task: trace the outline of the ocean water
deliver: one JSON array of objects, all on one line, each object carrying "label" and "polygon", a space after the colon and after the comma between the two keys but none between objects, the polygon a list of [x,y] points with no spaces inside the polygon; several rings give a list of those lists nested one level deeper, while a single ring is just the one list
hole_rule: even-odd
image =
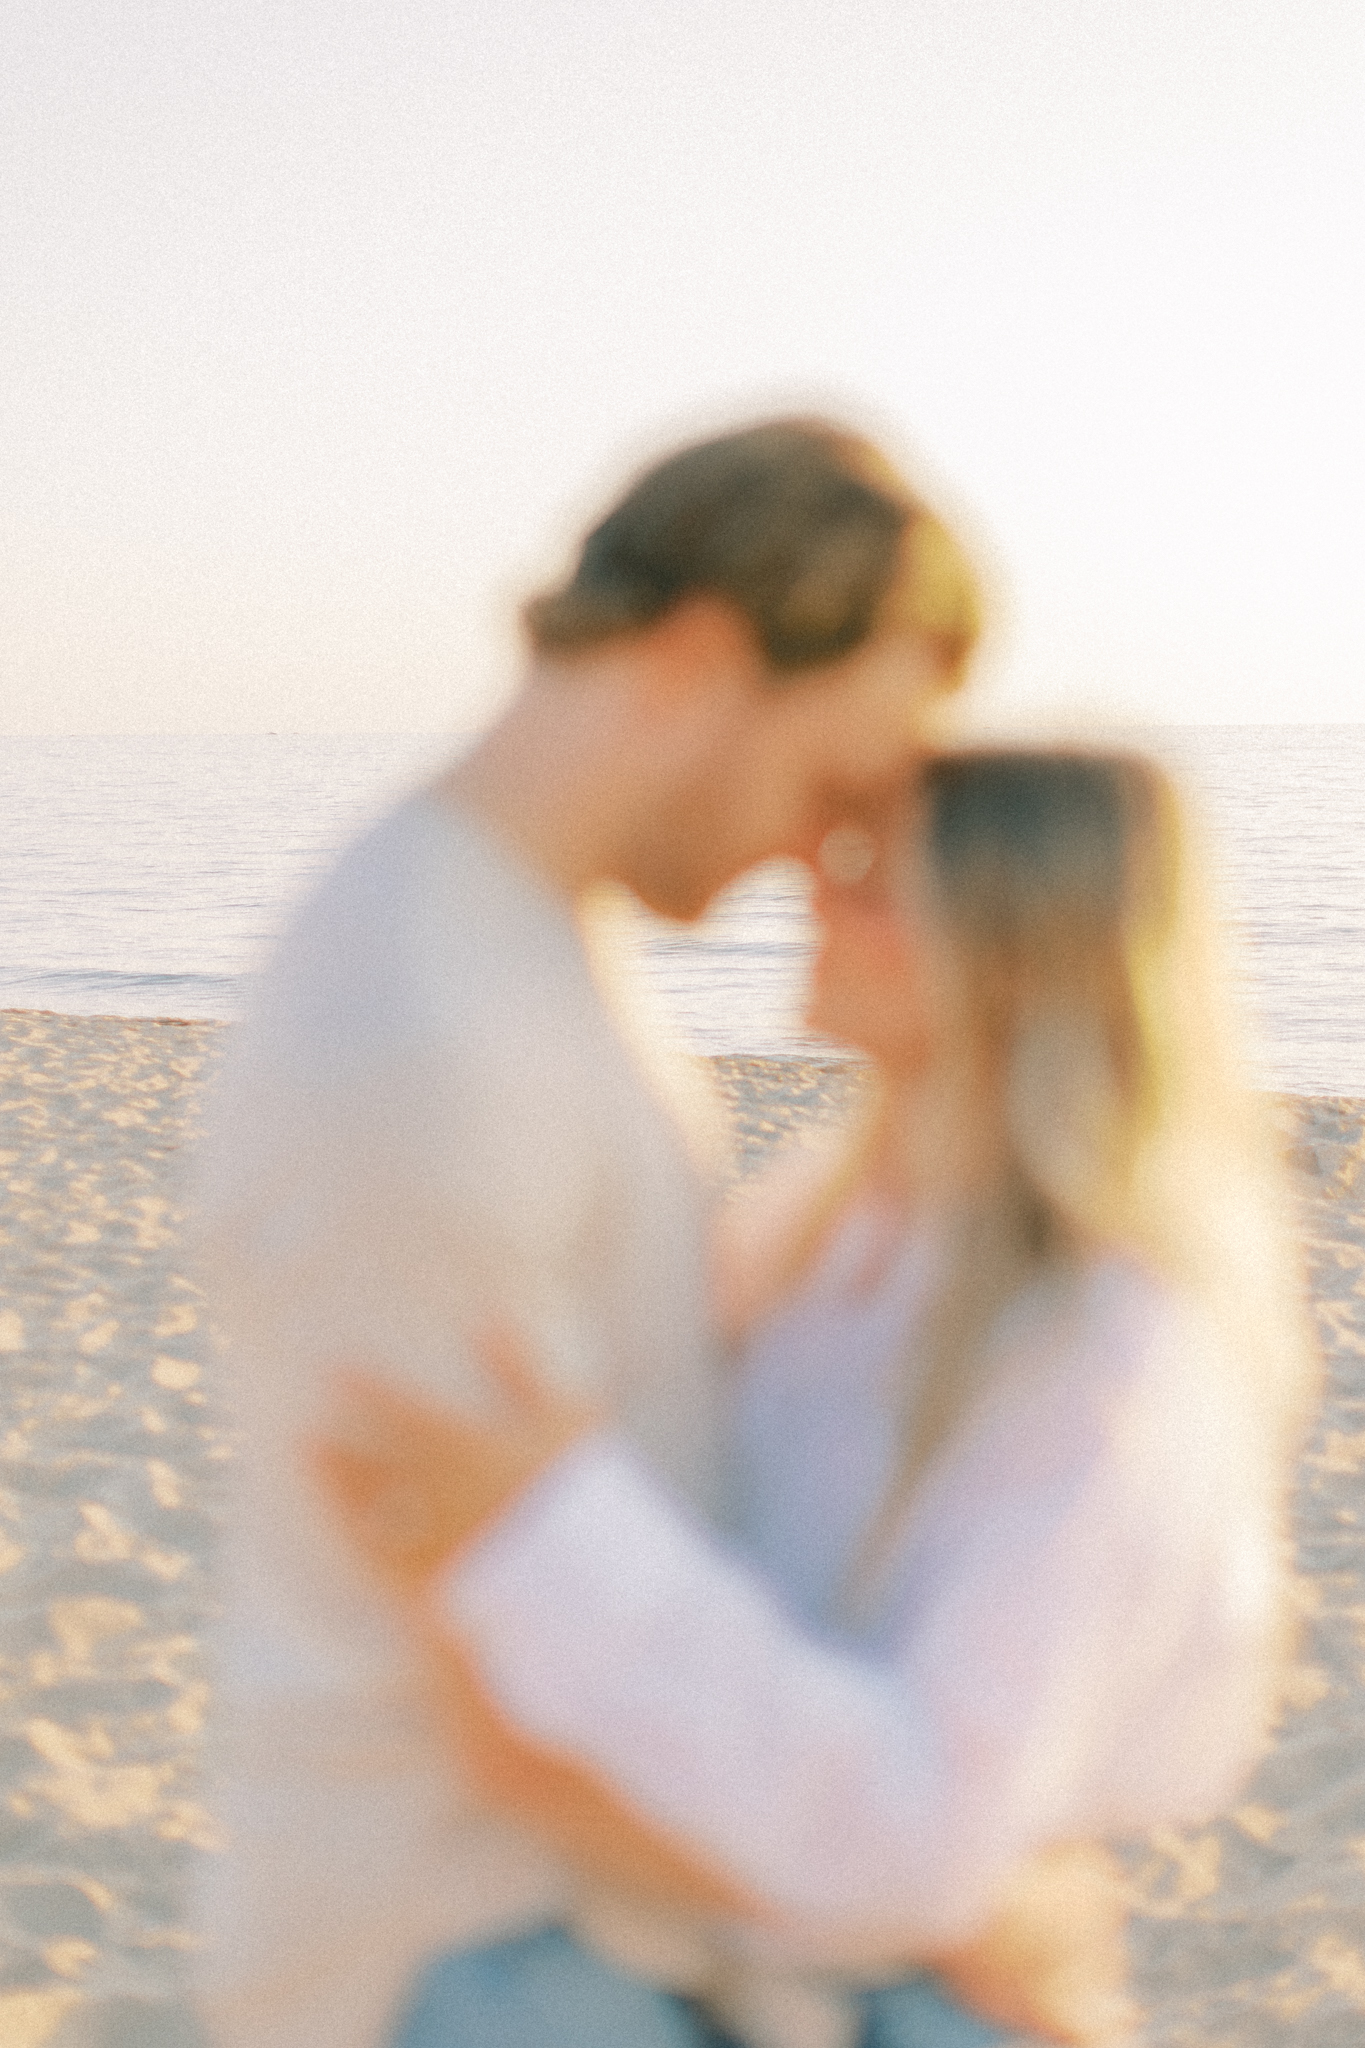
[{"label": "ocean water", "polygon": [[[437,738],[383,736],[0,739],[0,1005],[96,1014],[233,1019],[243,1012],[254,972],[301,897],[343,844],[443,755]],[[1365,724],[1352,726],[1166,728],[1147,738],[1179,770],[1207,820],[1266,1083],[1291,1093],[1365,1093]],[[770,1054],[812,1049],[799,1020],[811,935],[806,897],[795,869],[766,868],[730,890],[702,926],[686,930],[650,922],[642,931],[643,967],[674,1033],[696,1051]]]}]

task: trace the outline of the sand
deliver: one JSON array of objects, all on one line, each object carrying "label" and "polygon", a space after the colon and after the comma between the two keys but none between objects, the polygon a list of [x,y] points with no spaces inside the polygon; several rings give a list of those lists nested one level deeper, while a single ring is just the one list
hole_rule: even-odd
[{"label": "sand", "polygon": [[[189,2048],[200,2039],[181,1997],[189,1948],[185,1883],[192,1858],[213,1853],[214,1829],[198,1762],[209,1687],[201,1639],[211,1609],[214,1512],[230,1468],[234,1436],[215,1395],[213,1335],[183,1247],[185,1171],[207,1079],[226,1039],[222,1026],[0,1013],[0,2048]],[[1365,2039],[1365,1228],[1365,1102],[1304,1097],[1279,1109],[1301,1196],[1302,1231],[1329,1374],[1325,1409],[1302,1468],[1298,1515],[1300,1585],[1306,1621],[1292,1711],[1271,1756],[1234,1813],[1216,1826],[1131,1846],[1129,1858],[1141,1907],[1134,1938],[1150,2048],[1346,2048]],[[826,1062],[716,1061],[744,1171],[791,1133],[846,1114],[860,1084],[856,1071]]]}]

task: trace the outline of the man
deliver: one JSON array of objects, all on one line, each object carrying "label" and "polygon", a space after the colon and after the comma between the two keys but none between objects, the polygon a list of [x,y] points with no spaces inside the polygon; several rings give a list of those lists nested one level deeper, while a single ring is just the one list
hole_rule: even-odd
[{"label": "man", "polygon": [[202,2006],[224,2048],[383,2048],[424,1958],[591,1912],[571,1865],[463,1793],[423,1708],[400,1632],[335,1531],[301,1459],[338,1359],[400,1362],[404,1381],[447,1403],[487,1400],[467,1332],[498,1315],[515,1319],[552,1363],[557,1383],[611,1407],[640,1448],[704,1514],[715,1511],[718,1426],[704,1281],[702,1197],[671,1128],[617,1040],[591,983],[575,923],[575,905],[596,883],[623,882],[657,912],[692,919],[741,870],[772,854],[810,854],[833,825],[894,786],[914,760],[931,704],[959,681],[978,629],[975,582],[951,538],[867,442],[819,422],[781,420],[686,449],[645,474],[587,539],[570,580],[525,608],[531,662],[522,692],[478,748],[354,847],[303,913],[268,974],[231,1060],[203,1173],[203,1234],[231,1339],[231,1375],[246,1436],[226,1544],[219,1717],[221,1803],[230,1845],[204,1872]]}]

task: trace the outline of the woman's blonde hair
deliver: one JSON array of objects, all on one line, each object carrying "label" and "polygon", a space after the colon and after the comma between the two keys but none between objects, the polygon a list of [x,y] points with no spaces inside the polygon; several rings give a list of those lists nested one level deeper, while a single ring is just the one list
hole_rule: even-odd
[{"label": "woman's blonde hair", "polygon": [[823,419],[777,419],[684,448],[647,470],[588,535],[567,581],[526,601],[521,617],[533,647],[541,653],[572,655],[652,624],[688,595],[714,595],[734,605],[751,625],[775,680],[798,679],[803,670],[833,662],[882,630],[909,630],[935,647],[945,688],[959,683],[982,627],[979,578],[960,543],[868,438]]},{"label": "woman's blonde hair", "polygon": [[947,935],[962,977],[960,1011],[978,1073],[989,1077],[1005,1123],[1005,1171],[986,1198],[966,1206],[953,1227],[942,1288],[931,1318],[899,1482],[877,1526],[882,1539],[977,1392],[991,1330],[1007,1300],[1049,1268],[1063,1273],[1095,1247],[1124,1247],[1207,1308],[1244,1377],[1247,1408],[1262,1422],[1270,1480],[1281,1489],[1315,1383],[1282,1169],[1263,1104],[1248,1087],[1214,921],[1201,897],[1202,862],[1191,859],[1189,829],[1172,782],[1152,761],[1129,751],[1000,750],[943,754],[925,767],[915,849],[931,915]]}]

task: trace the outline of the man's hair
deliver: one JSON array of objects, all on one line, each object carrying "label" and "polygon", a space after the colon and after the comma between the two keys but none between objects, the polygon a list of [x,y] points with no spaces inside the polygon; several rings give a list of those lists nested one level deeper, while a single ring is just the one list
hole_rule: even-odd
[{"label": "man's hair", "polygon": [[930,641],[940,658],[946,682],[957,682],[980,632],[980,595],[976,575],[954,536],[919,500],[876,446],[860,435],[819,419],[771,421],[682,449],[646,471],[587,537],[572,575],[563,585],[528,600],[521,616],[537,652],[569,655],[654,623],[687,596],[705,594],[730,602],[748,621],[772,670],[794,676],[848,654],[879,630],[902,628]]}]

